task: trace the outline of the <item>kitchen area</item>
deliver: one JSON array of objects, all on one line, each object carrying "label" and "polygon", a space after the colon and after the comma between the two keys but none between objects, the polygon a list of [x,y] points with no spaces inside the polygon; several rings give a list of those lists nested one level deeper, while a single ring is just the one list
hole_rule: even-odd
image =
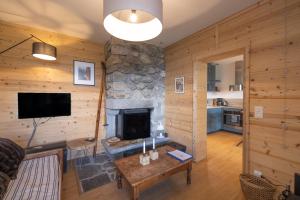
[{"label": "kitchen area", "polygon": [[244,66],[243,55],[228,58],[210,63],[208,63],[207,74],[207,134],[215,133],[220,131],[242,135],[243,131],[243,70]]}]

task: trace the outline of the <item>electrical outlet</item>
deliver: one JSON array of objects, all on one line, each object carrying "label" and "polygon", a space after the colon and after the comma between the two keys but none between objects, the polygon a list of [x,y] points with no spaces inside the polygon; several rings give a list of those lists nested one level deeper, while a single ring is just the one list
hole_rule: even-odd
[{"label": "electrical outlet", "polygon": [[262,176],[262,172],[257,170],[254,170],[254,175],[258,177],[261,177]]},{"label": "electrical outlet", "polygon": [[261,106],[255,106],[254,108],[255,112],[254,110],[255,114],[255,116],[253,117],[258,118],[263,118],[264,108]]}]

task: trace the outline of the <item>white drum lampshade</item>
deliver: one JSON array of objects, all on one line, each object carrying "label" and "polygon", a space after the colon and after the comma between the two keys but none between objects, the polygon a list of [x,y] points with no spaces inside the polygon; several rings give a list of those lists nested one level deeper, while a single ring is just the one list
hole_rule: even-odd
[{"label": "white drum lampshade", "polygon": [[162,23],[162,0],[104,0],[103,10],[104,16],[104,27],[106,31],[115,37],[125,40],[130,41],[146,41],[154,38],[158,36],[162,31],[163,26]]}]

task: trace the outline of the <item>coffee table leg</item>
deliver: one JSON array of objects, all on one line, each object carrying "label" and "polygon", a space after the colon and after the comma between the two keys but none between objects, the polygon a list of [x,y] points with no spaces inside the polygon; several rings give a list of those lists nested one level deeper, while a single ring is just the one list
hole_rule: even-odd
[{"label": "coffee table leg", "polygon": [[118,189],[122,189],[122,176],[118,171],[117,173],[117,185]]},{"label": "coffee table leg", "polygon": [[192,164],[189,164],[187,170],[187,185],[190,185],[191,183],[191,178]]},{"label": "coffee table leg", "polygon": [[139,188],[137,187],[133,187],[132,190],[132,200],[138,200],[139,198]]}]

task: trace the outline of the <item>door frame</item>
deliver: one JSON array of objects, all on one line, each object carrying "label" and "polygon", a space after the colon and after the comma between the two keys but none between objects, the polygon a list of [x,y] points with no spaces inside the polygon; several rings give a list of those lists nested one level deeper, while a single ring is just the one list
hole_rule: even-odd
[{"label": "door frame", "polygon": [[243,156],[242,160],[243,170],[244,173],[249,172],[249,109],[250,105],[249,100],[250,86],[249,82],[250,56],[249,46],[245,48],[241,48],[230,51],[215,54],[205,57],[198,56],[194,56],[193,61],[193,139],[192,144],[194,160],[197,162],[203,160],[207,158],[207,92],[207,63],[223,59],[240,55],[244,55],[244,67],[243,72],[244,79],[243,102]]}]

